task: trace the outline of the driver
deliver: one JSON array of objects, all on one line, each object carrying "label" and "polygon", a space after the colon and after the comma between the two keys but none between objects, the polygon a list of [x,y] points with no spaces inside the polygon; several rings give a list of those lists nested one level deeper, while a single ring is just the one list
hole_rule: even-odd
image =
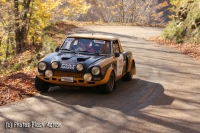
[{"label": "driver", "polygon": [[80,42],[80,43],[78,47],[78,51],[86,51],[93,52],[94,54],[94,49],[85,42]]},{"label": "driver", "polygon": [[87,44],[84,42],[80,42],[78,46],[78,51],[86,51],[87,47]]},{"label": "driver", "polygon": [[110,53],[108,52],[109,46],[109,44],[107,43],[105,44],[100,44],[100,48],[99,53],[106,54]]}]

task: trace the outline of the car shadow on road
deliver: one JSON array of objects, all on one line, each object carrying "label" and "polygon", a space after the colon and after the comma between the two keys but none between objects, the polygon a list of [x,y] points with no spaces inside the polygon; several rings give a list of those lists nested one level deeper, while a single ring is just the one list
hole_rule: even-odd
[{"label": "car shadow on road", "polygon": [[[40,94],[55,99],[51,102],[57,102],[54,104],[60,104],[60,105],[71,109],[74,113],[81,114],[89,119],[89,118],[96,119],[108,124],[113,128],[118,128],[119,132],[122,128],[123,131],[134,132],[138,132],[138,129],[130,129],[127,127],[119,128],[115,122],[108,121],[106,117],[95,116],[91,110],[95,110],[101,112],[102,115],[102,111],[108,110],[113,113],[114,112],[117,117],[119,114],[122,115],[126,122],[123,124],[128,123],[137,126],[140,120],[145,121],[149,123],[161,126],[182,132],[197,132],[196,130],[184,126],[177,123],[177,119],[173,118],[170,116],[163,120],[162,112],[170,105],[171,105],[174,100],[174,98],[165,94],[164,91],[164,87],[160,84],[147,81],[139,79],[134,79],[129,82],[125,82],[120,80],[116,82],[117,89],[110,94],[102,94],[98,92],[100,91],[93,88],[84,89],[74,88],[67,88],[63,87],[59,88],[60,87],[51,88],[49,92]],[[153,112],[143,111],[151,105],[150,109],[154,110],[158,108],[160,109],[159,115]],[[63,116],[67,118],[69,112],[65,112]],[[40,101],[46,101],[47,99],[40,97]],[[87,112],[83,111],[86,108]],[[131,120],[126,117],[131,117]],[[133,118],[138,120],[132,120]],[[103,113],[108,113],[107,111]]]},{"label": "car shadow on road", "polygon": [[[174,98],[165,94],[163,86],[160,84],[147,81],[138,79],[134,79],[129,82],[120,81],[116,81],[117,89],[110,94],[103,94],[99,93],[99,91],[94,88],[85,89],[73,88],[67,88],[63,87],[59,88],[51,88],[50,92],[40,94],[55,99],[57,104],[61,104],[61,105],[71,109],[77,114],[84,113],[81,115],[87,115],[87,117],[91,117],[95,119],[97,117],[91,114],[89,109],[99,108],[105,110],[110,110],[110,109],[115,111],[120,112],[125,116],[130,116],[137,119],[141,119],[150,123],[158,125],[177,130],[181,132],[187,131],[192,132],[196,132],[196,130],[190,129],[184,126],[177,124],[175,119],[170,117],[171,116],[167,117],[168,120],[163,119],[148,113],[148,112],[143,111],[146,107],[150,106],[156,108],[168,107],[168,105],[171,105],[174,100]],[[83,108],[87,108],[88,112],[85,112],[80,109],[76,108],[77,106]],[[41,101],[46,100],[41,97],[40,98]],[[112,125],[118,127],[113,123],[109,123]],[[66,118],[68,114],[66,112],[65,116]],[[102,121],[107,118],[101,118]],[[138,131],[134,130],[133,132]],[[55,102],[54,100],[51,102]]]},{"label": "car shadow on road", "polygon": [[133,79],[133,80],[129,82],[125,82],[120,80],[116,82],[117,89],[115,90],[110,94],[102,94],[101,92],[101,88],[94,87],[92,88],[66,87],[56,87],[50,88],[49,92],[45,93],[41,93],[41,95],[52,97],[58,101],[59,101],[65,104],[74,105],[79,105],[84,107],[91,108],[95,106],[99,106],[113,109],[118,110],[122,112],[127,113],[127,110],[131,109],[135,109],[139,110],[144,108],[150,105],[169,105],[173,102],[173,98],[164,94],[164,89],[162,85],[160,84],[147,81],[138,79]]}]

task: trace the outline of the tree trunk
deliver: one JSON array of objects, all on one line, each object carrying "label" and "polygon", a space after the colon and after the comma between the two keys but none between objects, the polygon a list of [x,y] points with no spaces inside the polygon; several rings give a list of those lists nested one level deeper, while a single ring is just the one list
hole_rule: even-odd
[{"label": "tree trunk", "polygon": [[0,48],[2,44],[2,38],[4,37],[0,37]]},{"label": "tree trunk", "polygon": [[122,0],[122,1],[121,5],[122,3],[121,7],[121,14],[122,12],[121,17],[121,22],[124,23],[124,0]]},{"label": "tree trunk", "polygon": [[19,1],[18,0],[14,0],[15,14],[15,34],[16,48],[16,54],[19,54],[21,51],[21,45],[20,41],[21,39],[20,35],[19,22],[19,10],[18,5],[19,7]]},{"label": "tree trunk", "polygon": [[9,47],[10,43],[10,36],[11,28],[9,23],[8,32],[7,44],[6,49],[6,61],[9,55],[9,49],[10,45]]},{"label": "tree trunk", "polygon": [[[20,15],[19,6],[19,0],[14,0],[15,14],[15,33],[16,49],[16,54],[17,54],[21,53],[26,46],[27,42],[27,33],[28,35],[27,25],[28,19],[27,14],[29,10],[29,7],[31,0],[24,0],[23,3],[23,15]],[[23,17],[20,17],[21,16]]]}]

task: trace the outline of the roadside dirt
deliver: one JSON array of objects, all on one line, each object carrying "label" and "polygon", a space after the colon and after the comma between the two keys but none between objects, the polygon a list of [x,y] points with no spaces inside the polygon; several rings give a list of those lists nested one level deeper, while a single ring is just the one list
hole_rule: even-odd
[{"label": "roadside dirt", "polygon": [[199,44],[189,43],[190,44],[184,43],[179,44],[172,42],[174,41],[166,40],[162,39],[162,38],[158,36],[156,37],[150,37],[149,40],[165,46],[169,47],[173,49],[179,50],[182,53],[190,56],[198,60],[199,62],[200,60],[200,46]]}]

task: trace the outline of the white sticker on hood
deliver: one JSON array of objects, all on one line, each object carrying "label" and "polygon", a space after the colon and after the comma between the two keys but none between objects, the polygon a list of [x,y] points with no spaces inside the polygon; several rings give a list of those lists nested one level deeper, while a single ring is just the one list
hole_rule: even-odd
[{"label": "white sticker on hood", "polygon": [[75,65],[71,64],[63,64],[62,63],[61,68],[65,69],[74,70],[75,69]]}]

